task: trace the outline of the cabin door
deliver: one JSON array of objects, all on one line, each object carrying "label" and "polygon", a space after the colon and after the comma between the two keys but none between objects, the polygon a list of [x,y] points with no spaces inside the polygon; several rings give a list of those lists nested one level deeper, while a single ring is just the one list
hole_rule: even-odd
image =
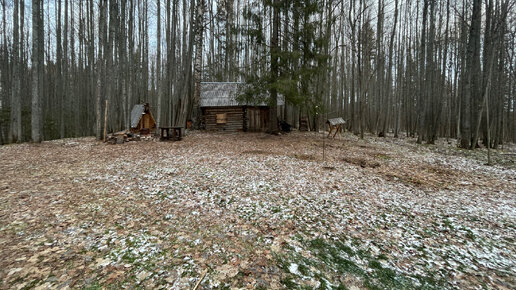
[{"label": "cabin door", "polygon": [[248,131],[253,132],[265,131],[267,129],[268,123],[269,113],[267,108],[261,108],[257,107],[259,108],[247,108],[247,125]]}]

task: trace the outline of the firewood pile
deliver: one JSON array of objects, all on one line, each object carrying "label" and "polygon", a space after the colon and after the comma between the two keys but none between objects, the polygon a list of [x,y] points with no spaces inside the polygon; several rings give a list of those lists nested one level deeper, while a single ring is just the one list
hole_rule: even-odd
[{"label": "firewood pile", "polygon": [[139,141],[143,139],[142,138],[139,134],[134,134],[133,132],[127,131],[121,131],[115,133],[109,134],[106,138],[106,143],[111,144],[122,144],[125,142],[135,141]]}]

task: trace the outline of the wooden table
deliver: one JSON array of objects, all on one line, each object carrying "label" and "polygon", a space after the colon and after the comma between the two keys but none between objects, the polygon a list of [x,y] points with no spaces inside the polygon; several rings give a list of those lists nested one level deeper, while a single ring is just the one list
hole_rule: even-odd
[{"label": "wooden table", "polygon": [[171,140],[178,141],[182,139],[182,137],[181,133],[182,127],[160,127],[160,132],[161,130],[160,136],[160,140],[164,141],[165,140]]}]

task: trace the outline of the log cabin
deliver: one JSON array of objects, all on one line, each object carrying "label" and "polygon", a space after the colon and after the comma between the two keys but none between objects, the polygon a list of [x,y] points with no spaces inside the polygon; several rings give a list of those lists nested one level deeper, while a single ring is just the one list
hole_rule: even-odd
[{"label": "log cabin", "polygon": [[[252,104],[240,103],[237,99],[246,83],[232,82],[202,82],[201,87],[200,104],[202,115],[202,122],[205,129],[211,131],[224,131],[233,132],[237,131],[252,132],[263,132],[268,128],[269,120],[269,107],[266,103]],[[284,98],[278,97],[278,111],[284,104]]]}]

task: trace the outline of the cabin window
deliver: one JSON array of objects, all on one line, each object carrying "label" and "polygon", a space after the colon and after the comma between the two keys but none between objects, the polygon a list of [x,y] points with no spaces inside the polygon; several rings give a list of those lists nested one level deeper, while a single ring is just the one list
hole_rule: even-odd
[{"label": "cabin window", "polygon": [[225,113],[221,114],[216,114],[216,123],[219,124],[226,124],[227,120],[227,114]]}]

